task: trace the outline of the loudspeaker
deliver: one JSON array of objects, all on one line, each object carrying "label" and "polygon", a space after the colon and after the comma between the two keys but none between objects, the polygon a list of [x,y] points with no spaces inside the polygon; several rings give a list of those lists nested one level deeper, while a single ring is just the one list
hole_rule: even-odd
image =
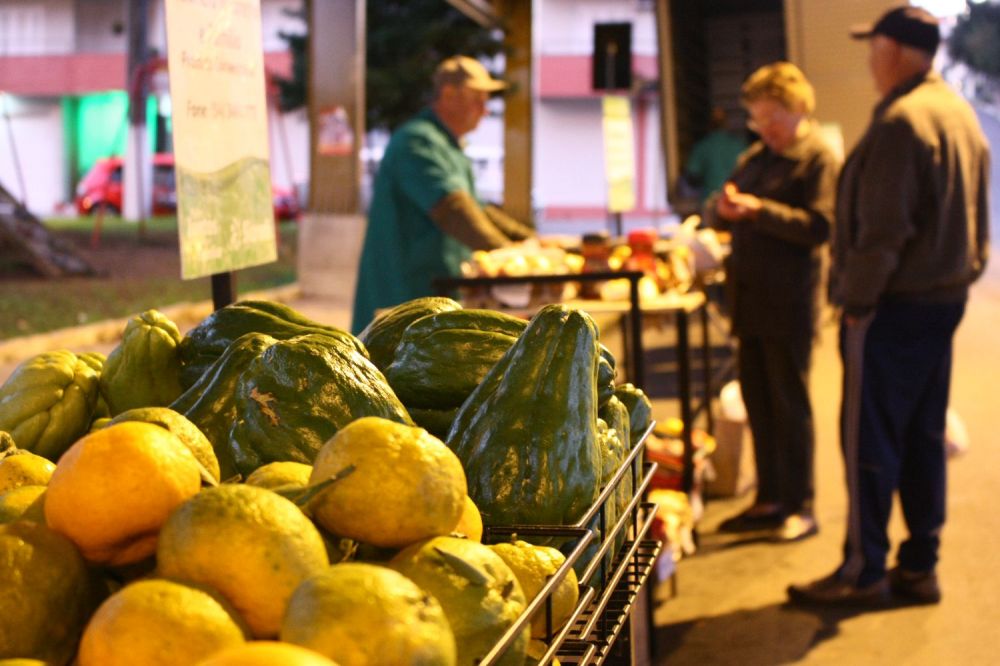
[{"label": "loudspeaker", "polygon": [[632,55],[632,23],[596,23],[594,29],[592,68],[592,89],[597,90],[608,90],[629,89],[632,84],[632,69],[631,65]]}]

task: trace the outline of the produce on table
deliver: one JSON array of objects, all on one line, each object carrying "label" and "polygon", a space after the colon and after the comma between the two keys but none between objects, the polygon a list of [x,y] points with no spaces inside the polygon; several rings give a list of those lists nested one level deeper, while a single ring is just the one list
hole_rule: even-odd
[{"label": "produce on table", "polygon": [[369,352],[371,361],[380,371],[384,371],[393,360],[396,348],[406,328],[416,320],[428,315],[449,311],[460,310],[462,306],[451,298],[439,297],[424,297],[411,300],[380,313],[358,336]]},{"label": "produce on table", "polygon": [[581,518],[597,497],[601,475],[601,456],[597,434],[597,377],[599,356],[597,327],[588,314],[557,305],[543,307],[508,353],[496,364],[462,406],[452,426],[447,442],[462,462],[469,482],[469,493],[482,514],[485,523],[493,525],[530,524],[572,524]]},{"label": "produce on table", "polygon": [[78,438],[88,430],[99,399],[99,376],[89,362],[66,350],[58,350],[38,354],[19,365],[0,388],[0,431],[8,432],[20,448],[28,450],[54,461]]},{"label": "produce on table", "polygon": [[392,362],[384,371],[385,377],[405,406],[426,409],[445,410],[460,407],[493,366],[510,348],[526,327],[527,321],[491,310],[463,309],[427,315],[411,323],[402,334]]},{"label": "produce on table", "polygon": [[288,306],[276,302],[246,300],[221,308],[210,315],[186,334],[179,346],[179,353],[182,364],[181,385],[186,389],[195,384],[215,361],[239,338],[248,333],[264,334],[280,340],[285,340],[307,334],[324,334],[349,346],[359,353],[367,357],[367,352],[362,344],[346,331],[310,320]]},{"label": "produce on table", "polygon": [[17,448],[10,437],[0,441],[0,494],[19,487],[29,485],[46,485],[49,481],[55,468],[54,464],[48,459],[25,450]]},{"label": "produce on table", "polygon": [[90,620],[82,636],[78,657],[78,666],[172,666],[176,664],[193,664],[228,647],[242,645],[245,641],[245,633],[237,618],[213,595],[202,589],[163,579],[144,579],[129,584],[106,599]]},{"label": "produce on table", "polygon": [[60,459],[48,486],[45,502],[45,517],[48,525],[74,542],[88,562],[116,566],[138,562],[156,552],[157,536],[168,515],[184,501],[198,493],[201,485],[200,466],[192,453],[174,434],[163,428],[148,423],[124,422],[89,434],[74,443]]},{"label": "produce on table", "polygon": [[[440,602],[454,635],[457,649],[457,665],[473,666],[481,660],[524,611],[526,602],[522,589],[510,567],[488,547],[473,541],[451,537],[437,537],[411,545],[402,550],[387,565],[403,574]],[[526,628],[497,663],[503,666],[522,666],[529,639],[530,630]]]},{"label": "produce on table", "polygon": [[[502,558],[515,574],[529,604],[535,598],[548,581],[565,562],[565,556],[555,548],[534,545],[517,539],[510,542],[490,545],[490,549]],[[531,620],[531,637],[536,638],[544,638],[562,628],[570,618],[579,598],[578,582],[575,572],[570,569],[551,595],[551,632],[547,630],[547,618],[544,606]]]},{"label": "produce on table", "polygon": [[294,503],[266,489],[242,484],[224,484],[217,487],[204,489],[173,512],[161,529],[156,553],[158,574],[164,577],[206,586],[216,590],[231,603],[245,620],[256,639],[277,637],[288,601],[296,587],[309,576],[326,568],[329,564],[323,541],[315,526]]},{"label": "produce on table", "polygon": [[180,381],[181,364],[178,349],[182,337],[177,327],[169,318],[155,310],[149,310],[130,319],[127,324],[121,342],[109,355],[100,372],[100,385],[101,395],[106,402],[112,416],[133,408],[168,405],[182,393]]},{"label": "produce on table", "polygon": [[167,407],[141,407],[124,411],[109,421],[108,425],[131,421],[149,423],[165,429],[174,434],[192,453],[205,470],[209,477],[207,482],[220,481],[220,467],[212,445],[198,427],[183,415]]},{"label": "produce on table", "polygon": [[309,334],[277,342],[252,361],[237,382],[235,398],[237,417],[229,433],[229,445],[238,471],[245,476],[267,462],[291,460],[311,464],[320,448],[339,430],[355,420],[367,416],[376,416],[412,426],[412,420],[381,374],[366,357],[351,347],[325,335]]},{"label": "produce on table", "polygon": [[196,666],[338,666],[336,663],[311,650],[298,646],[275,641],[251,641],[241,646],[227,649],[212,656],[205,660],[198,662]]},{"label": "produce on table", "polygon": [[601,343],[599,347],[600,356],[598,364],[597,384],[598,396],[598,408],[603,407],[613,395],[615,388],[616,366],[616,360],[612,353]]},{"label": "produce on table", "polygon": [[[90,366],[100,376],[107,358],[103,353],[92,351],[77,354],[78,358],[82,360]],[[96,420],[101,418],[110,417],[111,413],[107,403],[102,394],[98,399],[97,405],[92,418]]]},{"label": "produce on table", "polygon": [[453,666],[456,662],[455,638],[441,605],[436,599],[400,573],[382,566],[362,563],[345,563],[332,566],[308,578],[294,591],[282,624],[281,640],[309,648],[332,659],[342,666],[365,666],[415,664]]},{"label": "produce on table", "polygon": [[85,562],[72,542],[45,526],[31,521],[18,521],[0,526],[0,571],[0,658],[36,658],[54,666],[62,666],[68,663],[75,652],[80,635],[90,616],[101,600],[101,586],[98,577],[88,569]]},{"label": "produce on table", "polygon": [[375,417],[357,419],[341,430],[321,448],[315,460],[309,484],[314,485],[336,476],[340,477],[308,504],[311,512],[318,524],[332,533],[379,547],[398,548],[428,537],[448,534],[457,524],[465,508],[466,480],[460,461],[442,442],[422,429]]}]

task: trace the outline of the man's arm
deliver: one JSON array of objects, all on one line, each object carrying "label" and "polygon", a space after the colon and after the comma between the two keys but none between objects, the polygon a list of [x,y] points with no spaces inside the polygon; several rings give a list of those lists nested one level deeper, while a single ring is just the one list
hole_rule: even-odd
[{"label": "man's arm", "polygon": [[474,198],[464,191],[454,191],[444,197],[430,209],[429,216],[442,232],[455,238],[473,250],[487,250],[502,247],[509,244],[511,239],[496,227]]},{"label": "man's arm", "polygon": [[509,215],[500,208],[490,204],[488,204],[483,207],[485,213],[493,224],[505,235],[509,238],[516,241],[534,237],[536,233],[535,229],[529,225],[523,223]]},{"label": "man's arm", "polygon": [[829,239],[833,222],[836,192],[836,184],[839,171],[839,166],[831,156],[828,160],[826,156],[818,158],[810,166],[806,179],[806,204],[800,207],[789,205],[772,199],[760,198],[760,208],[751,219],[752,226],[762,232],[792,243],[811,246],[823,243]]}]

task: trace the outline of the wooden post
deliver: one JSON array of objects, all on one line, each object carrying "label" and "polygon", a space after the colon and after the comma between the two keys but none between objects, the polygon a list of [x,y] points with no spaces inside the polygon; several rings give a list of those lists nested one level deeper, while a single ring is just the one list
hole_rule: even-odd
[{"label": "wooden post", "polygon": [[496,3],[504,31],[504,42],[507,52],[505,79],[511,84],[505,96],[504,141],[504,210],[515,218],[529,224],[535,224],[531,197],[533,173],[532,60],[532,3],[521,0],[503,0]]}]

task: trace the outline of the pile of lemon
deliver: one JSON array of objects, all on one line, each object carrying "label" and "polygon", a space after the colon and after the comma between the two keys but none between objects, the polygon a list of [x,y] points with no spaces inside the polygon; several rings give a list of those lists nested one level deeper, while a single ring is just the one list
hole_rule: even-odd
[{"label": "pile of lemon", "polygon": [[[206,666],[253,665],[476,664],[524,612],[527,604],[565,560],[558,550],[520,543],[481,545],[482,522],[466,491],[466,479],[459,460],[443,443],[425,431],[370,416],[351,423],[323,446],[313,465],[285,462],[263,466],[241,483],[219,483],[219,466],[207,441],[181,414],[155,407],[95,430],[75,442],[55,464],[0,440],[0,659],[87,666],[202,664]],[[540,613],[500,662],[520,666],[528,653],[544,652],[545,618]],[[553,627],[559,629],[578,601],[576,578],[568,574],[553,598]]]}]

